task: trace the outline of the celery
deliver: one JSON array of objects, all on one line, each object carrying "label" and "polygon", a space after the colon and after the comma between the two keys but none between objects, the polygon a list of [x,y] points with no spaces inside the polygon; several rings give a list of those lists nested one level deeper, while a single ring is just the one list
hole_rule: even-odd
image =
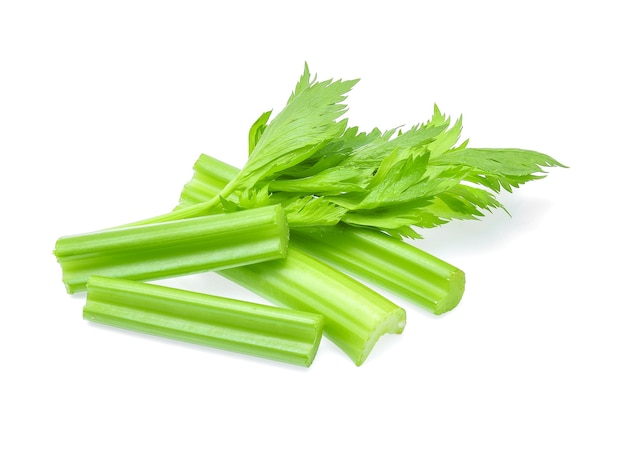
[{"label": "celery", "polygon": [[87,280],[90,275],[128,278],[134,280],[148,280],[232,267],[285,257],[289,232],[284,213],[280,206],[269,206],[240,212],[187,219],[141,226],[127,227],[63,237],[57,241],[54,252],[63,272],[63,280],[69,293],[85,290]]},{"label": "celery", "polygon": [[210,200],[217,194],[237,175],[239,170],[235,167],[228,164],[206,154],[201,154],[194,164],[193,168],[194,172],[192,179],[187,182],[181,192],[179,202],[177,209],[187,206],[194,205]]},{"label": "celery", "polygon": [[296,229],[291,232],[291,244],[297,244],[298,248],[320,259],[417,304],[431,312],[438,315],[451,310],[460,302],[465,286],[465,275],[463,271],[403,241],[369,229],[351,227],[346,225],[331,226],[305,230]]},{"label": "celery", "polygon": [[[324,315],[325,320],[324,335],[340,347],[358,366],[363,363],[380,337],[386,333],[399,334],[403,331],[406,320],[405,311],[379,294],[345,274],[300,250],[299,244],[290,241],[287,257],[283,260],[223,270],[217,273],[277,304]],[[214,197],[221,184],[225,185],[237,171],[234,167],[203,154],[194,166],[195,172],[193,179],[186,184],[181,196],[180,208],[184,209]]]},{"label": "celery", "polygon": [[[185,186],[179,205],[174,211],[106,232],[59,239],[55,253],[64,271],[64,281],[70,293],[84,288],[87,277],[102,274],[143,280],[212,269],[279,304],[322,314],[325,318],[325,333],[360,366],[382,333],[401,333],[405,323],[405,310],[331,266],[335,266],[413,301],[437,315],[456,307],[464,291],[465,277],[460,270],[403,242],[402,238],[419,238],[416,228],[432,228],[456,219],[477,219],[495,208],[503,208],[496,195],[545,176],[545,168],[564,166],[546,154],[518,148],[468,148],[468,140],[460,143],[461,119],[454,123],[436,107],[430,120],[406,129],[364,131],[347,126],[345,97],[357,80],[317,80],[306,67],[283,109],[269,122],[272,112],[264,112],[249,130],[249,157],[240,171],[203,155],[196,165],[194,178]],[[251,228],[255,209],[280,205],[282,218],[277,238],[263,226],[258,230]],[[289,252],[285,253],[289,227],[294,233]],[[285,259],[264,262],[280,256]]]},{"label": "celery", "polygon": [[[460,301],[464,291],[465,277],[463,271],[401,240],[371,229],[353,227],[343,224],[333,226],[308,228],[292,228],[290,247],[295,247],[351,274],[417,304],[435,314],[441,314],[454,308]],[[230,178],[237,174],[237,169],[208,155],[202,154],[194,165],[194,173],[192,179],[185,184],[181,194],[179,207],[186,208],[202,202],[213,197],[221,184],[226,184]]]},{"label": "celery", "polygon": [[322,335],[323,317],[319,315],[214,296],[134,281],[92,275],[87,282],[87,298],[83,313],[84,318],[91,321],[174,339],[308,367],[316,355]]},{"label": "celery", "polygon": [[359,366],[363,363],[380,337],[386,333],[400,334],[403,330],[406,322],[405,311],[381,295],[338,270],[300,251],[297,246],[291,245],[285,260],[278,260],[217,271],[221,275],[277,304],[299,310],[322,314],[324,318],[324,334],[339,347]]}]

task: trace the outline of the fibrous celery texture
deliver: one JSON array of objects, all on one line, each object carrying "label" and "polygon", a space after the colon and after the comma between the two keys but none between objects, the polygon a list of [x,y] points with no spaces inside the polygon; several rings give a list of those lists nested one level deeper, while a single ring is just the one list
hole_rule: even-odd
[{"label": "fibrous celery texture", "polygon": [[305,311],[322,314],[325,320],[324,335],[339,347],[359,366],[364,362],[381,336],[386,333],[401,334],[406,324],[406,311],[386,298],[340,271],[301,251],[296,245],[291,244],[286,259],[272,261],[222,270],[219,274],[279,305]]},{"label": "fibrous celery texture", "polygon": [[321,315],[220,297],[130,280],[97,276],[90,276],[87,285],[87,298],[82,317],[91,321],[183,341],[308,367],[313,361],[318,349],[322,335],[323,319]]},{"label": "fibrous celery texture", "polygon": [[301,250],[330,264],[416,304],[437,315],[450,311],[460,303],[465,287],[465,275],[462,270],[426,252],[403,241],[373,230],[352,227],[348,225],[339,225],[310,229],[297,229],[291,232],[291,241]]},{"label": "fibrous celery texture", "polygon": [[280,206],[268,206],[247,211],[172,221],[155,224],[105,230],[60,238],[56,244],[54,252],[62,268],[64,282],[69,293],[84,290],[89,276],[94,275],[125,278],[135,280],[149,280],[256,263],[268,260],[284,258],[287,250],[289,231],[283,210]]},{"label": "fibrous celery texture", "polygon": [[[342,225],[303,228],[292,228],[289,246],[303,251],[364,280],[373,283],[418,305],[435,314],[441,314],[454,308],[460,302],[465,286],[465,275],[460,269],[401,240],[375,230]],[[236,168],[203,153],[195,163],[193,178],[185,184],[180,197],[180,206],[184,207],[202,202],[212,198],[238,172]]]}]

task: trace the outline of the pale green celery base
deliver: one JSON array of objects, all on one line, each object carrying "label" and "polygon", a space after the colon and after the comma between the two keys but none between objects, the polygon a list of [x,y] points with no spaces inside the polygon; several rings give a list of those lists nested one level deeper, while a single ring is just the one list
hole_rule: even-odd
[{"label": "pale green celery base", "polygon": [[304,253],[292,244],[284,260],[261,263],[254,265],[221,270],[219,274],[277,304],[298,310],[322,314],[325,320],[324,335],[339,347],[359,366],[364,362],[381,336],[386,333],[401,334],[406,324],[406,314],[404,310],[379,294],[332,267]]},{"label": "pale green celery base", "polygon": [[464,292],[465,282],[465,274],[459,269],[405,242],[376,231],[348,226],[336,226],[292,230],[291,241],[304,251],[330,264],[417,304],[435,314],[441,314],[454,308],[460,301]]},{"label": "pale green celery base", "polygon": [[323,329],[323,316],[289,310],[171,288],[120,279],[92,276],[88,285],[87,299],[82,316],[88,320],[117,327],[234,352],[241,353],[307,367],[311,365],[318,351]]}]

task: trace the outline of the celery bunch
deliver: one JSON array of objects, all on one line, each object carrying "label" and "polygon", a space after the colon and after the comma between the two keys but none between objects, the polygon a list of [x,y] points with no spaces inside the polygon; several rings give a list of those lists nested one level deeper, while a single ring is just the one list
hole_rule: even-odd
[{"label": "celery bunch", "polygon": [[[306,66],[284,108],[273,117],[270,111],[263,113],[249,130],[249,158],[241,170],[202,154],[194,166],[194,175],[182,190],[179,206],[168,213],[109,230],[59,239],[55,250],[69,292],[87,289],[86,318],[185,340],[217,345],[227,343],[228,329],[221,340],[197,336],[223,317],[219,312],[190,310],[188,295],[152,289],[149,284],[104,278],[117,277],[133,280],[148,280],[211,269],[274,302],[298,313],[312,313],[314,329],[323,323],[324,335],[342,349],[358,366],[363,363],[382,334],[402,332],[407,318],[403,309],[346,274],[350,274],[382,287],[438,315],[455,308],[464,293],[465,275],[461,270],[404,242],[404,238],[419,238],[418,229],[435,227],[456,219],[476,219],[495,208],[502,208],[495,195],[545,176],[545,168],[564,166],[546,154],[515,148],[474,148],[460,141],[461,119],[453,123],[436,107],[429,121],[401,130],[363,132],[347,125],[345,100],[356,81],[317,81]],[[288,342],[276,342],[286,353],[265,354],[246,346],[229,349],[310,365],[317,348],[315,334],[308,333],[306,360],[291,359]],[[256,329],[252,309],[244,313],[237,331]],[[283,333],[300,328],[290,325],[290,316],[277,312],[282,321],[274,325]],[[242,335],[253,343],[257,331]],[[138,296],[144,289],[153,296]]]}]

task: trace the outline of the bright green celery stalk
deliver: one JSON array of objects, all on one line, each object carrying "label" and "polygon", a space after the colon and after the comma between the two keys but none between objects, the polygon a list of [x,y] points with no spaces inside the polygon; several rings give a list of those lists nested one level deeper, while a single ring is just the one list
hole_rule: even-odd
[{"label": "bright green celery stalk", "polygon": [[320,343],[324,321],[322,315],[220,297],[130,280],[98,276],[90,276],[87,285],[87,298],[83,313],[84,319],[118,327],[202,345],[308,367],[313,361]]},{"label": "bright green celery stalk", "polygon": [[402,334],[406,321],[406,314],[404,310],[381,295],[333,267],[299,250],[295,244],[291,244],[287,256],[284,260],[277,260],[218,271],[219,274],[276,304],[303,311],[318,313],[324,316],[324,335],[339,347],[359,366],[364,362],[381,336],[386,333]]},{"label": "bright green celery stalk", "polygon": [[54,252],[62,269],[64,282],[69,293],[85,290],[88,277],[92,275],[127,278],[133,280],[149,280],[256,263],[286,257],[289,233],[284,210],[277,205],[243,211],[146,225],[105,230],[60,238],[56,243]]},{"label": "bright green celery stalk", "polygon": [[[417,304],[435,314],[441,314],[454,308],[460,302],[465,286],[465,275],[461,270],[401,240],[374,230],[343,225],[336,225],[327,227],[301,228],[291,229],[290,248],[295,247],[347,272]],[[238,172],[236,168],[203,153],[194,165],[194,174],[181,193],[180,206],[187,206],[202,202],[213,197],[216,191]]]},{"label": "bright green celery stalk", "polygon": [[415,303],[437,315],[450,311],[457,306],[463,295],[465,284],[465,275],[463,271],[428,253],[401,240],[370,229],[353,227],[346,225],[291,230],[291,242],[309,254],[360,278]]}]

